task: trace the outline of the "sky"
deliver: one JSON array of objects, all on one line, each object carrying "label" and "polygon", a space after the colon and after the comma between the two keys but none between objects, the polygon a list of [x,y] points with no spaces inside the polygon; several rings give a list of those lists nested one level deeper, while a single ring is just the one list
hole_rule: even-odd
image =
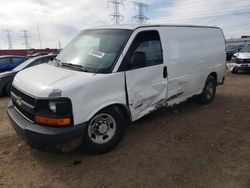
[{"label": "sky", "polygon": [[[113,11],[113,7],[110,2],[108,7],[107,0],[47,0],[0,0],[0,49],[8,49],[8,41],[6,29],[10,31],[13,49],[22,48],[26,48],[25,43],[23,30],[27,30],[29,47],[34,48],[46,47],[51,48],[59,48],[59,42],[62,48],[77,34],[84,28],[100,25],[109,25],[114,23],[109,16]],[[155,24],[159,23],[163,24],[186,24],[199,25],[218,26],[222,28],[226,38],[239,38],[243,35],[250,35],[250,0],[144,0],[138,1],[148,4],[148,9],[143,13],[150,19],[148,23]],[[120,7],[120,14],[125,17],[120,24],[126,24],[137,23],[131,18],[137,14],[138,10],[134,5],[132,1],[126,0]],[[40,46],[38,30],[40,32],[41,44]]]}]

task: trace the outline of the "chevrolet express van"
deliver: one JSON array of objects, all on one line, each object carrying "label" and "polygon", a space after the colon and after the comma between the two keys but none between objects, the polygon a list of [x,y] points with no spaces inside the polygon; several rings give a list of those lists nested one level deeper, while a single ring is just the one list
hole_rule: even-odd
[{"label": "chevrolet express van", "polygon": [[112,150],[120,141],[124,134],[128,121],[135,121],[149,113],[161,107],[177,104],[195,95],[199,95],[201,102],[207,104],[213,101],[216,91],[216,85],[223,84],[226,54],[223,31],[217,27],[174,25],[119,25],[101,27],[84,30],[73,39],[61,52],[54,61],[27,69],[17,74],[13,82],[11,94],[12,100],[8,106],[7,110],[11,124],[19,135],[29,144],[34,146],[51,144],[64,143],[77,138],[82,138],[82,143],[89,151],[103,153]]}]

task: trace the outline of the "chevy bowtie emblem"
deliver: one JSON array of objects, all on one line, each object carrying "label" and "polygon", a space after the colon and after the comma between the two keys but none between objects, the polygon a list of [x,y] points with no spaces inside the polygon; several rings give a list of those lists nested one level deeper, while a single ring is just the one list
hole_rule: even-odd
[{"label": "chevy bowtie emblem", "polygon": [[22,105],[22,99],[21,98],[17,98],[16,101],[17,105],[20,106]]}]

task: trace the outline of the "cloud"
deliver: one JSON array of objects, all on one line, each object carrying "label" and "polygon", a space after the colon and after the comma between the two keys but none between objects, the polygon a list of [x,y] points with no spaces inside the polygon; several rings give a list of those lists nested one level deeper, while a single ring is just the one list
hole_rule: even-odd
[{"label": "cloud", "polygon": [[205,25],[218,26],[222,28],[227,38],[234,37],[239,37],[250,32],[250,24],[249,20],[250,16],[250,0],[240,0],[242,1],[230,0],[180,0],[175,2],[167,6],[163,1],[161,4],[155,5],[154,9],[158,10],[159,14],[155,14],[151,20],[152,23],[161,23],[180,24],[184,24]]},{"label": "cloud", "polygon": [[[81,0],[77,1],[61,0],[54,1],[48,0],[0,0],[0,48],[7,48],[7,39],[5,29],[12,29],[11,33],[13,41],[14,48],[24,48],[24,39],[21,30],[25,29],[29,31],[29,40],[31,47],[38,48],[39,46],[37,27],[39,22],[40,31],[43,47],[57,48],[59,40],[63,46],[81,30],[87,27],[98,25],[112,24],[114,22],[107,16],[113,12],[112,4],[107,8],[107,0]],[[227,38],[234,37],[239,37],[242,35],[249,35],[250,29],[250,0],[244,0],[239,1],[233,0],[149,0],[145,0],[144,3],[150,4],[147,14],[151,19],[151,23],[191,24],[200,25],[216,25],[222,27]],[[124,17],[123,23],[132,23],[132,16],[136,14],[137,10],[131,1],[127,0],[124,4],[125,8],[120,7],[120,12]]]},{"label": "cloud", "polygon": [[84,27],[94,25],[112,23],[108,17],[109,12],[106,1],[96,0],[89,1],[85,0],[79,1],[73,1],[61,0],[56,2],[48,0],[24,0],[20,1],[16,0],[5,1],[1,0],[0,13],[0,40],[1,38],[0,48],[7,48],[7,38],[4,29],[12,29],[12,37],[14,42],[13,46],[16,48],[25,48],[21,30],[25,29],[29,31],[29,41],[32,47],[39,47],[37,27],[39,22],[39,25],[43,47],[58,47],[58,40],[64,45]]}]

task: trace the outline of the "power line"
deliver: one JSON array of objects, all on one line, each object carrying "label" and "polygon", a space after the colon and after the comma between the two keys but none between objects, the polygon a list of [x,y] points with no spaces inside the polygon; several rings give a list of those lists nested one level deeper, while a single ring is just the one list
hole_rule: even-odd
[{"label": "power line", "polygon": [[8,45],[8,49],[12,49],[13,45],[12,47],[12,39],[11,34],[11,30],[7,29],[5,30],[7,34]]},{"label": "power line", "polygon": [[136,22],[140,23],[141,24],[146,23],[149,19],[149,18],[145,16],[144,12],[145,12],[146,9],[147,11],[148,4],[143,3],[139,2],[133,2],[135,7],[137,7],[138,11],[138,14],[132,17],[132,18],[136,20]]},{"label": "power line", "polygon": [[115,24],[119,24],[121,20],[122,21],[124,17],[124,16],[120,14],[120,6],[121,4],[124,8],[124,4],[122,3],[126,0],[108,0],[108,6],[109,8],[109,4],[113,4],[113,13],[109,15],[112,21],[113,19],[114,23]]},{"label": "power line", "polygon": [[227,7],[229,5],[230,7],[235,5],[240,7],[244,6],[248,6],[250,5],[249,0],[241,0],[240,3],[242,4],[239,4],[239,1],[233,0],[227,0],[227,1],[226,5],[225,2],[221,1],[222,2],[212,1],[206,1],[208,2],[200,1],[196,1],[191,3],[184,0],[183,1],[179,0],[180,1],[175,1],[174,3],[164,2],[158,3],[152,7],[156,8],[171,7],[183,6],[184,5],[190,7],[195,7],[196,5],[200,7],[202,4],[204,7],[204,4],[209,5],[217,5],[218,8],[218,5],[224,5],[222,6]]}]

